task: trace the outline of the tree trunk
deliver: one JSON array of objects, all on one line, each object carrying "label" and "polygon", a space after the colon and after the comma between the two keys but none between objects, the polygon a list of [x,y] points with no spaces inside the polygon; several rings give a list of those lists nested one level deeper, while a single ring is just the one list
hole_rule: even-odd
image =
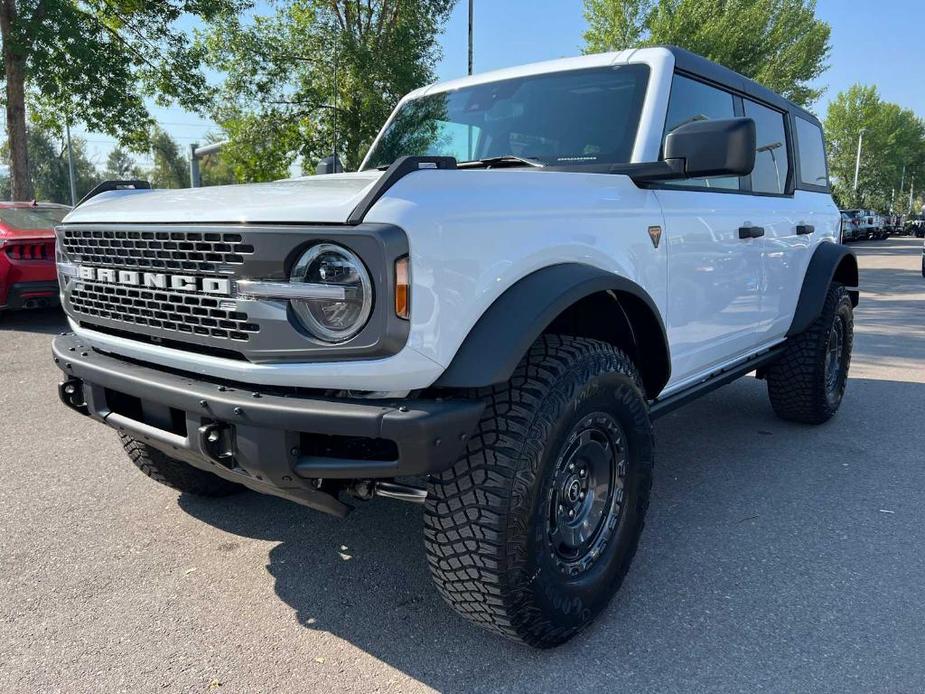
[{"label": "tree trunk", "polygon": [[34,189],[28,162],[25,102],[25,58],[19,47],[15,46],[12,34],[17,12],[15,0],[0,0],[0,28],[6,84],[6,112],[7,130],[10,159],[11,196],[13,200],[26,201],[34,199]]}]

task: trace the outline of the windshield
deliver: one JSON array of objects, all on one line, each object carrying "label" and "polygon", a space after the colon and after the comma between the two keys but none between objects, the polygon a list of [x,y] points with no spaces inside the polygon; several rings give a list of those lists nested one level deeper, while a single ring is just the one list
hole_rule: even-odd
[{"label": "windshield", "polygon": [[45,230],[50,229],[61,222],[69,210],[64,207],[24,207],[20,208],[0,208],[0,223],[10,228],[21,230]]},{"label": "windshield", "polygon": [[589,164],[628,163],[632,152],[648,78],[648,68],[642,64],[537,75],[494,82],[421,97],[403,104],[367,158],[364,169],[383,167],[404,155],[451,156],[462,162],[509,156],[535,160],[546,165],[559,166]]}]

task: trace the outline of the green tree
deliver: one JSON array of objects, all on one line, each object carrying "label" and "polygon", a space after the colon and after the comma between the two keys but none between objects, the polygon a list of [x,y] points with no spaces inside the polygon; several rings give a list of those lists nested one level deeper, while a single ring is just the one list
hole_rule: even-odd
[{"label": "green tree", "polygon": [[151,121],[144,99],[153,98],[160,104],[177,103],[191,110],[202,109],[211,96],[206,78],[200,69],[202,53],[176,24],[181,17],[191,15],[209,22],[224,14],[234,14],[250,4],[247,0],[28,0],[3,0],[0,4],[0,33],[4,64],[6,121],[10,151],[11,185],[15,197],[26,199],[33,197],[29,175],[25,100],[30,93],[30,112],[40,111],[46,121],[61,125],[62,119],[84,124],[88,130],[102,132],[141,146]]},{"label": "green tree", "polygon": [[[836,195],[840,204],[850,207],[868,207],[880,210],[889,210],[892,201],[894,209],[904,211],[908,203],[908,190],[912,175],[918,172],[925,177],[925,123],[909,110],[882,100],[875,86],[865,86],[857,84],[839,94],[830,102],[824,124],[828,142],[828,157]],[[864,129],[857,192],[853,186],[859,134]],[[902,184],[905,194],[899,191]],[[906,203],[901,205],[904,194]]]},{"label": "green tree", "polygon": [[[27,130],[28,145],[30,153],[28,177],[35,199],[66,204],[71,204],[69,171],[66,145],[62,136],[46,129],[39,125],[33,124]],[[75,187],[78,200],[100,181],[99,174],[87,155],[85,142],[79,138],[72,138],[72,148],[75,176]],[[23,200],[13,194],[11,178],[7,177],[0,181],[0,199]],[[2,146],[2,159],[9,162],[10,150],[8,142]]]},{"label": "green tree", "polygon": [[150,144],[150,153],[153,160],[153,166],[148,175],[149,180],[154,188],[186,188],[190,186],[189,169],[189,162],[182,152],[180,146],[164,131],[158,127],[153,127],[149,136]]},{"label": "green tree", "polygon": [[584,13],[589,25],[585,35],[586,53],[617,50],[644,45],[668,44],[683,47],[720,63],[749,77],[801,105],[811,104],[822,94],[810,84],[824,72],[830,48],[830,27],[815,17],[815,0],[584,0]]},{"label": "green tree", "polygon": [[107,180],[124,180],[140,178],[141,172],[139,167],[134,159],[122,146],[117,146],[109,153],[103,177]]},{"label": "green tree", "polygon": [[214,116],[233,143],[222,152],[241,180],[265,180],[285,176],[291,165],[300,155],[307,170],[336,149],[346,169],[357,168],[379,128],[403,94],[434,80],[434,68],[440,55],[437,39],[456,0],[288,0],[270,17],[258,17],[248,24],[229,16],[201,38],[212,66],[227,75]]},{"label": "green tree", "polygon": [[653,7],[653,0],[584,0],[584,16],[589,25],[584,35],[586,46],[585,53],[595,53],[634,47],[643,43],[648,19]]}]

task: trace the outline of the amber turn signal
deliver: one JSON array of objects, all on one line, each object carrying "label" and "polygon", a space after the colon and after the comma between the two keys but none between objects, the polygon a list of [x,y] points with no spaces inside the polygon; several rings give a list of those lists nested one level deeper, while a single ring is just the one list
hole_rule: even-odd
[{"label": "amber turn signal", "polygon": [[398,317],[407,320],[410,316],[410,278],[409,260],[408,256],[404,256],[396,260],[395,265],[395,312]]}]

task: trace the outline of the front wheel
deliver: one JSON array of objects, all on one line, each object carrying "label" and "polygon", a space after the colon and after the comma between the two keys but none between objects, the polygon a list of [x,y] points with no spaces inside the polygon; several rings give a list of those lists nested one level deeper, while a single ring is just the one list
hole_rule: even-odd
[{"label": "front wheel", "polygon": [[853,315],[851,299],[843,285],[833,284],[829,288],[821,315],[807,330],[789,340],[782,356],[768,368],[767,385],[772,407],[777,415],[786,420],[811,424],[820,424],[830,419],[838,410],[846,388],[853,342]]},{"label": "front wheel", "polygon": [[220,497],[244,491],[244,487],[210,473],[168,456],[159,450],[141,442],[128,435],[120,433],[120,438],[124,449],[133,463],[147,476],[159,483],[185,493],[208,497]]},{"label": "front wheel", "polygon": [[653,440],[647,405],[637,370],[628,356],[605,342],[565,336],[544,336],[533,346],[508,383],[476,394],[488,400],[485,414],[463,457],[450,469],[430,480],[425,516],[425,546],[433,578],[441,595],[461,615],[504,636],[538,647],[551,647],[566,641],[591,622],[618,589],[629,568],[643,525],[652,480]]}]

